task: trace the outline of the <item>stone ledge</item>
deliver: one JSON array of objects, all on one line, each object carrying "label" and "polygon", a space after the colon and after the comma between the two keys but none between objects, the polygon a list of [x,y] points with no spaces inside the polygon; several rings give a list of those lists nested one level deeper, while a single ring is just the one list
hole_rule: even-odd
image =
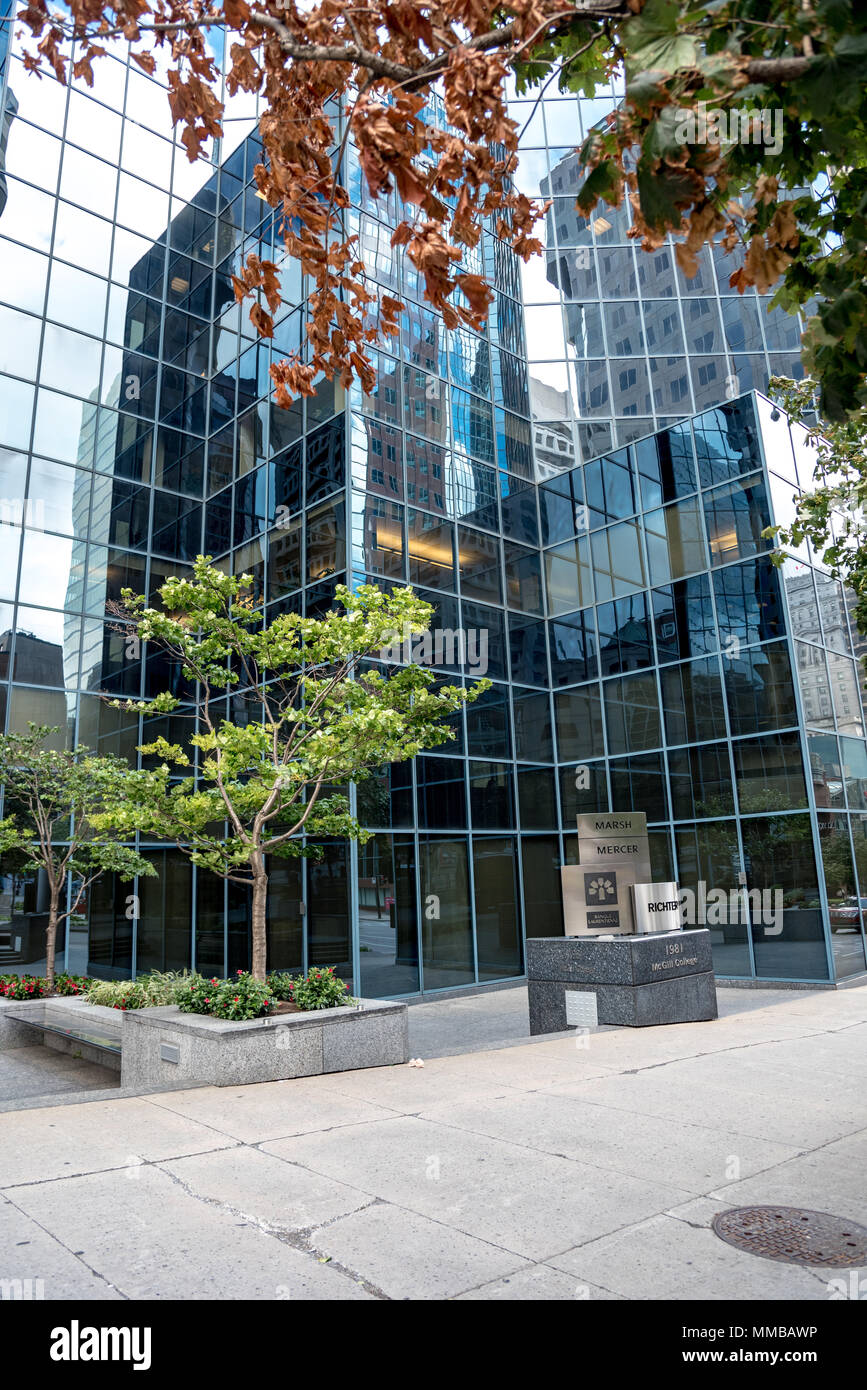
[{"label": "stone ledge", "polygon": [[409,1056],[407,1006],[400,1002],[365,1000],[360,1008],[351,1006],[237,1022],[181,1013],[176,1005],[124,1013],[122,1035],[122,1086],[154,1087],[245,1084],[407,1062]]}]

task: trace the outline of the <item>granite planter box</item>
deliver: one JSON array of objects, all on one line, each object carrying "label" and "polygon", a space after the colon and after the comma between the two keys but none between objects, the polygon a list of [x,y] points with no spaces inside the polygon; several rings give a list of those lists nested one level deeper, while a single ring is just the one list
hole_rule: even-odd
[{"label": "granite planter box", "polygon": [[409,1059],[407,1005],[401,1002],[362,1000],[360,1004],[237,1022],[181,1012],[176,1005],[124,1012],[122,1027],[122,1087],[159,1088],[245,1084],[404,1063]]},{"label": "granite planter box", "polygon": [[582,1026],[575,1020],[582,1013],[596,1014],[595,1023],[637,1027],[716,1019],[717,1007],[710,934],[706,928],[680,932],[622,936],[606,941],[591,937],[530,938],[527,942],[528,987],[531,1034],[565,1031],[570,1026]]}]

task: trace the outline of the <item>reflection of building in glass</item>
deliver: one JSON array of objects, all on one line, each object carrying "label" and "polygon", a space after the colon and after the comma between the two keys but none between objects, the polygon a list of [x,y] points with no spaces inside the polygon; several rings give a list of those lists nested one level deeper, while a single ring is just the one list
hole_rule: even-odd
[{"label": "reflection of building in glass", "polygon": [[[781,888],[785,915],[779,935],[742,921],[713,927],[718,971],[741,978],[823,980],[864,970],[861,926],[846,901],[867,890],[867,754],[845,596],[807,553],[774,569],[762,531],[810,480],[804,437],[743,388],[794,365],[790,328],[753,298],[726,295],[726,272],[707,257],[698,282],[683,281],[667,247],[647,258],[625,241],[627,211],[602,210],[588,226],[574,215],[575,145],[602,109],[559,97],[539,108],[538,191],[551,194],[546,253],[528,270],[524,297],[516,259],[486,229],[466,268],[492,275],[496,297],[486,332],[444,332],[401,248],[391,248],[395,200],[373,205],[350,161],[351,218],[376,282],[405,301],[400,339],[381,345],[372,395],[321,382],[316,395],[283,412],[273,405],[268,365],[304,341],[303,288],[297,267],[283,264],[285,298],[271,343],[256,341],[230,287],[248,254],[283,259],[274,214],[254,191],[255,132],[191,170],[166,133],[165,92],[112,57],[104,106],[95,93],[27,81],[12,57],[20,109],[8,135],[8,199],[0,230],[0,254],[16,271],[3,281],[0,332],[16,344],[15,362],[0,374],[0,496],[11,500],[0,531],[1,629],[0,696],[11,729],[39,716],[90,745],[135,759],[137,743],[186,733],[179,716],[142,723],[97,698],[186,690],[176,669],[118,632],[109,606],[124,586],[149,594],[201,552],[252,575],[266,614],[325,612],[339,583],[412,584],[435,607],[429,658],[439,681],[488,675],[492,687],[454,721],[455,741],[358,784],[353,793],[370,842],[325,844],[322,859],[273,863],[269,929],[272,964],[288,969],[331,963],[369,997],[519,978],[526,932],[561,929],[560,865],[575,859],[575,817],[581,810],[644,810],[650,820],[654,875],[687,886]],[[68,964],[109,976],[191,965],[219,974],[248,964],[249,906],[244,890],[191,867],[173,848],[147,844],[160,876],[136,885],[140,916],[127,916],[129,886],[102,880],[69,944]],[[30,139],[56,154],[56,181],[40,189],[26,179]],[[241,693],[226,705],[236,719],[255,717]]]},{"label": "reflection of building in glass", "polygon": [[[701,252],[698,274],[688,281],[678,270],[671,241],[651,254],[642,253],[628,237],[631,217],[627,199],[617,210],[601,204],[588,220],[575,208],[575,197],[582,180],[576,144],[581,127],[585,133],[603,119],[604,99],[545,98],[523,137],[527,190],[551,201],[544,223],[544,280],[537,270],[524,275],[535,438],[544,442],[554,426],[575,435],[578,458],[590,458],[749,389],[765,390],[771,373],[800,376],[798,322],[781,311],[768,312],[769,296],[733,293],[727,280],[738,263],[719,248]],[[513,112],[519,121],[531,115],[533,102],[514,102]],[[617,97],[613,93],[606,105],[613,109]]]}]

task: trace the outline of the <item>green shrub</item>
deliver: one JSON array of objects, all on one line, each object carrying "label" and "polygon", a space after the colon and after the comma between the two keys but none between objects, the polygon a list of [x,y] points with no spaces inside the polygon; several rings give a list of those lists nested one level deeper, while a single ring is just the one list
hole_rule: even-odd
[{"label": "green shrub", "polygon": [[143,982],[130,980],[118,981],[94,981],[87,991],[86,998],[88,1003],[123,1010],[135,1010],[145,1008],[153,1003]]},{"label": "green shrub", "polygon": [[250,1020],[271,1014],[275,1009],[274,998],[268,983],[255,980],[250,973],[239,970],[232,979],[220,980],[216,978],[206,979],[200,976],[192,976],[178,988],[176,1001],[181,1012],[203,1014],[234,1021]]},{"label": "green shrub", "polygon": [[63,996],[84,995],[92,982],[88,976],[73,975],[61,973],[55,975],[55,994]]},{"label": "green shrub", "polygon": [[352,1002],[346,983],[334,973],[333,967],[314,967],[304,976],[299,976],[291,981],[287,997],[303,1011],[318,1010],[346,1005]]},{"label": "green shrub", "polygon": [[288,972],[279,971],[269,974],[267,981],[272,996],[275,1000],[292,1001],[292,991],[294,983],[294,977]]},{"label": "green shrub", "polygon": [[[47,989],[47,981],[45,977],[28,974],[22,976],[14,975],[0,975],[0,996],[15,1001],[27,1000],[46,997]],[[85,993],[91,982],[87,977],[60,973],[55,976],[55,995],[72,996]]]},{"label": "green shrub", "polygon": [[177,993],[191,977],[185,972],[152,972],[132,981],[91,981],[86,995],[88,1003],[127,1010],[170,1005],[176,1002]]}]

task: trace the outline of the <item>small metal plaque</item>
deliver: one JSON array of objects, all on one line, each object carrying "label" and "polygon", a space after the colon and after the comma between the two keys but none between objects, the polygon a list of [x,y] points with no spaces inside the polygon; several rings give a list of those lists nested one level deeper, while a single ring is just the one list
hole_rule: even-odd
[{"label": "small metal plaque", "polygon": [[160,1056],[161,1060],[178,1065],[180,1058],[180,1050],[177,1044],[162,1043],[160,1046]]},{"label": "small metal plaque", "polygon": [[633,870],[635,882],[648,882],[651,876],[649,844],[646,834],[630,837],[578,838],[579,861],[582,866],[603,871],[619,871],[627,867]]},{"label": "small metal plaque", "polygon": [[594,991],[585,991],[565,990],[566,1023],[570,1027],[594,1028],[598,1026],[598,1014],[597,997]]},{"label": "small metal plaque", "polygon": [[620,838],[634,836],[644,837],[647,833],[645,813],[598,813],[588,814],[584,813],[577,816],[577,831],[579,839]]},{"label": "small metal plaque", "polygon": [[633,890],[636,932],[644,934],[682,930],[682,922],[678,884],[674,881],[664,883],[635,883]]},{"label": "small metal plaque", "polygon": [[591,870],[582,864],[561,867],[561,874],[564,908],[565,936],[595,935],[599,933],[629,934],[634,930],[631,891],[635,876],[631,867],[625,866],[616,870]]}]

